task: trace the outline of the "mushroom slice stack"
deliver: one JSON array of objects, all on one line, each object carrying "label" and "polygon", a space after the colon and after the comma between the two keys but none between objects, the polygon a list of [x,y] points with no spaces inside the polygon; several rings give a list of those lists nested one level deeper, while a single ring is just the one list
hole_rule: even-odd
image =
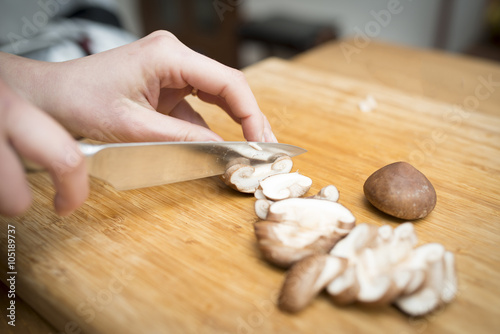
[{"label": "mushroom slice stack", "polygon": [[285,173],[289,173],[293,166],[292,160],[289,156],[283,155],[278,155],[272,163],[260,164],[253,166],[251,165],[249,160],[244,158],[239,158],[230,162],[226,168],[226,172],[221,177],[225,184],[243,193],[254,193],[259,186],[259,182],[265,178],[272,175]]},{"label": "mushroom slice stack", "polygon": [[342,274],[338,281],[334,280],[327,286],[327,291],[332,295],[332,299],[340,304],[350,303],[356,301],[367,304],[388,304],[408,286],[413,276],[411,271],[417,271],[410,267],[401,267],[397,266],[408,257],[416,244],[417,240],[412,223],[406,223],[399,226],[394,230],[387,224],[377,229],[374,225],[361,224],[357,227],[344,239],[339,242],[329,254],[349,259],[349,270]]},{"label": "mushroom slice stack", "polygon": [[355,225],[355,218],[350,211],[339,203],[324,200],[303,198],[292,198],[279,201],[271,204],[264,221],[256,222],[254,226],[260,249],[267,260],[279,266],[288,267],[295,262],[310,255],[328,253],[339,239],[345,236]]},{"label": "mushroom slice stack", "polygon": [[[336,304],[347,304],[355,302],[373,305],[383,305],[392,303],[405,313],[414,316],[421,316],[452,300],[457,292],[457,284],[453,254],[437,243],[429,243],[414,249],[417,240],[412,223],[405,223],[393,230],[388,224],[378,228],[374,225],[359,224],[326,255],[309,257],[296,263],[290,270],[284,282],[280,298],[280,307],[286,311],[297,312],[307,305],[311,299],[325,287]],[[332,265],[334,258],[344,259],[344,270],[334,271]],[[293,283],[295,288],[289,288]]]}]

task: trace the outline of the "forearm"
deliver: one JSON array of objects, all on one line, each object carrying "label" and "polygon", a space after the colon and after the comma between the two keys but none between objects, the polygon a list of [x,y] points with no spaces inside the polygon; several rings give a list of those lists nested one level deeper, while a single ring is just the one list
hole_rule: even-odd
[{"label": "forearm", "polygon": [[[0,52],[0,79],[10,86],[12,90],[25,100],[30,102],[48,114],[66,128],[65,119],[68,115],[62,115],[61,110],[63,107],[60,101],[63,99],[61,95],[65,93],[62,87],[66,85],[64,76],[70,74],[64,69],[68,67],[66,63],[52,63],[35,60],[6,53]],[[75,132],[69,131],[75,136]]]},{"label": "forearm", "polygon": [[0,78],[22,97],[36,105],[39,99],[40,91],[44,87],[43,83],[46,72],[46,68],[51,64],[5,53],[0,52]]},{"label": "forearm", "polygon": [[57,78],[53,78],[57,72],[51,70],[56,64],[39,61],[13,55],[6,53],[0,52],[0,78],[6,83],[21,97],[37,106],[43,110],[50,113],[49,105],[49,101],[52,94],[47,94],[51,89],[49,82],[57,82]]}]

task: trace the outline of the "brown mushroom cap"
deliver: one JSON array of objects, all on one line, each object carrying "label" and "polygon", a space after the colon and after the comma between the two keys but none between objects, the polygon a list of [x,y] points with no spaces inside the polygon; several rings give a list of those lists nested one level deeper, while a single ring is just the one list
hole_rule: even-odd
[{"label": "brown mushroom cap", "polygon": [[383,212],[398,218],[409,220],[413,220],[425,217],[433,210],[436,204],[436,193],[434,188],[427,178],[422,173],[406,162],[398,162],[388,165],[374,172],[366,181],[363,188],[367,200],[375,207]]}]

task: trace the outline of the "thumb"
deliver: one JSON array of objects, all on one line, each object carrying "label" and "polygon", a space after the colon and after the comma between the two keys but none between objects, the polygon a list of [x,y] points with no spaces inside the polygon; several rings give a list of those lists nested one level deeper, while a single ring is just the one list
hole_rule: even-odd
[{"label": "thumb", "polygon": [[162,114],[150,109],[143,107],[137,107],[143,110],[134,110],[128,113],[126,121],[122,119],[116,130],[121,133],[116,134],[121,140],[126,141],[143,142],[152,141],[224,141],[221,137],[209,129],[201,125],[191,123],[185,120],[180,119],[167,115]]}]

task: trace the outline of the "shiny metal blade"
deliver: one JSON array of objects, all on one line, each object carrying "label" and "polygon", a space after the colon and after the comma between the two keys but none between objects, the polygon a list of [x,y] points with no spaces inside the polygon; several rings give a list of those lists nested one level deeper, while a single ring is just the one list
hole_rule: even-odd
[{"label": "shiny metal blade", "polygon": [[307,151],[293,145],[274,143],[219,142],[160,142],[158,143],[124,143],[96,145],[80,143],[80,148],[86,157],[89,174],[109,183],[119,190],[125,190],[178,182],[224,174],[227,163],[234,158],[243,157],[250,159],[252,165],[272,161],[275,156],[283,153],[292,157]]}]

